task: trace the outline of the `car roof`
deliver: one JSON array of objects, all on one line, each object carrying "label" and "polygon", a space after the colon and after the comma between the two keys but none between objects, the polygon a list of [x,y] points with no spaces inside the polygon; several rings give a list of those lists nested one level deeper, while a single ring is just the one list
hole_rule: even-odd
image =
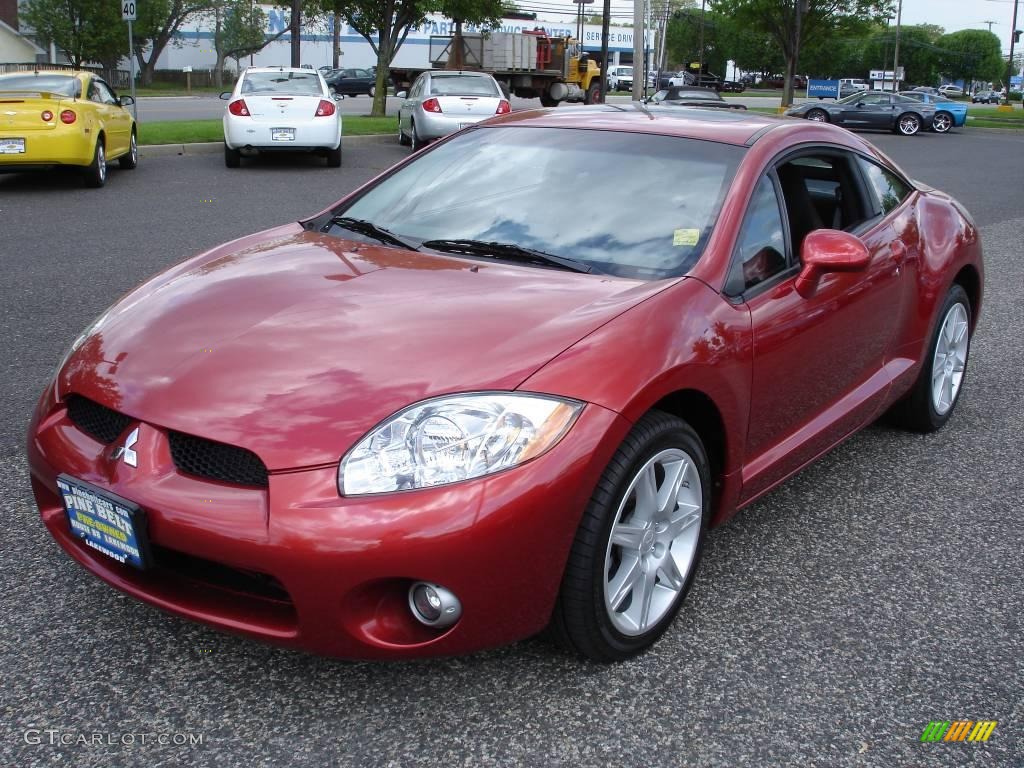
[{"label": "car roof", "polygon": [[429,71],[426,73],[432,77],[457,76],[468,76],[484,78],[493,78],[490,74],[485,72],[461,70],[439,70],[437,71]]},{"label": "car roof", "polygon": [[269,67],[248,67],[244,69],[243,74],[258,73],[265,73],[286,72],[312,74],[321,74],[318,70],[307,68],[301,68],[281,66],[271,66]]},{"label": "car roof", "polygon": [[792,121],[772,116],[744,111],[716,111],[698,108],[676,107],[660,108],[632,103],[628,105],[591,105],[570,110],[542,109],[520,111],[490,119],[487,125],[515,125],[527,127],[579,128],[656,134],[713,141],[741,146],[748,145],[762,133]]}]

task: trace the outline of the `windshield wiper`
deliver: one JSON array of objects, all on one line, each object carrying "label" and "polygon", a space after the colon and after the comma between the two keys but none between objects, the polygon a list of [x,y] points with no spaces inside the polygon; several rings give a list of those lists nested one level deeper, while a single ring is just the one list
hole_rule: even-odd
[{"label": "windshield wiper", "polygon": [[422,246],[443,252],[456,253],[552,266],[581,273],[590,273],[594,270],[589,264],[573,259],[551,254],[510,243],[492,242],[468,239],[439,239],[423,241]]},{"label": "windshield wiper", "polygon": [[386,229],[377,226],[370,221],[343,216],[335,216],[328,220],[326,230],[331,224],[372,238],[379,242],[415,251],[419,250],[416,246],[402,239]]}]

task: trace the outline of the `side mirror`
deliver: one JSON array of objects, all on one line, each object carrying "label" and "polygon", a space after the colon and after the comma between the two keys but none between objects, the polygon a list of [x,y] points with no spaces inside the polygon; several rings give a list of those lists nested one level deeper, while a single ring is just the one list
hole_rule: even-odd
[{"label": "side mirror", "polygon": [[407,98],[407,91],[402,90],[404,91],[400,91],[395,94],[396,98],[404,99]]},{"label": "side mirror", "polygon": [[229,91],[228,92],[224,92],[220,93],[219,98],[222,100],[228,100],[232,97],[232,93],[233,92]]},{"label": "side mirror", "polygon": [[136,102],[134,98],[130,96],[123,96],[119,98],[118,102],[120,106],[125,107],[135,104]]},{"label": "side mirror", "polygon": [[810,232],[804,239],[801,249],[801,259],[803,266],[795,282],[795,288],[798,294],[805,298],[810,297],[815,291],[820,275],[830,272],[853,272],[865,269],[870,261],[870,254],[862,241],[851,234],[837,230],[821,229]]},{"label": "side mirror", "polygon": [[332,92],[333,99],[336,101],[340,101],[344,100],[345,96],[343,94],[339,94],[335,92]]}]

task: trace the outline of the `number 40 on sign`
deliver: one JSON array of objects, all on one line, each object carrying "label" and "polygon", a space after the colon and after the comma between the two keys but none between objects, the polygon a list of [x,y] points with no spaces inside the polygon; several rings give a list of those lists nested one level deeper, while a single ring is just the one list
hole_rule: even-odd
[{"label": "number 40 on sign", "polygon": [[134,21],[137,17],[137,9],[135,0],[122,0],[122,19],[126,21]]}]

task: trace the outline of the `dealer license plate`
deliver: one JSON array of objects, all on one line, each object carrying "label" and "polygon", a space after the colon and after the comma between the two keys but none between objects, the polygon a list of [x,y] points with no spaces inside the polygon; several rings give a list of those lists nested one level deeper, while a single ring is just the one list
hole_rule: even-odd
[{"label": "dealer license plate", "polygon": [[272,133],[271,137],[273,141],[294,141],[295,137],[295,128],[271,128]]},{"label": "dealer license plate", "polygon": [[19,154],[25,152],[25,138],[5,138],[0,140],[0,154]]},{"label": "dealer license plate", "polygon": [[148,543],[146,537],[144,514],[138,505],[83,481],[61,474],[57,479],[58,490],[62,497],[72,532],[86,545],[119,562],[143,569],[148,565]]}]

